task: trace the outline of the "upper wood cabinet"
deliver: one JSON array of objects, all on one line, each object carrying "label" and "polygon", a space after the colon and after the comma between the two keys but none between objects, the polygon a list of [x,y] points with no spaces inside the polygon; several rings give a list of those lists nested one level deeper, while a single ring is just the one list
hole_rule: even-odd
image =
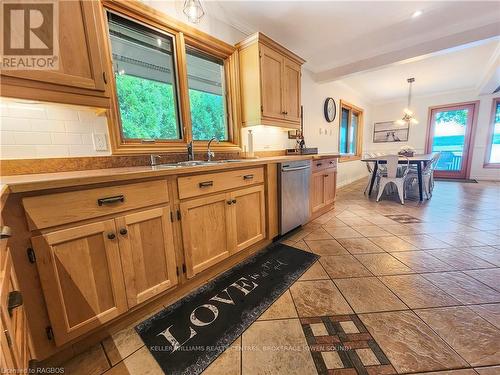
[{"label": "upper wood cabinet", "polygon": [[300,113],[301,101],[300,97],[301,85],[301,66],[305,61],[261,33],[256,33],[238,44],[239,54],[242,121],[243,126],[268,125],[296,129],[300,128]]},{"label": "upper wood cabinet", "polygon": [[103,69],[102,48],[102,16],[103,12],[100,1],[94,0],[90,1],[81,0],[77,1],[59,1],[59,31],[56,37],[59,43],[58,70],[2,70],[1,95],[8,97],[64,103],[105,107],[109,107],[109,94],[107,88],[107,81],[113,77],[106,77]]},{"label": "upper wood cabinet", "polygon": [[116,218],[117,233],[120,249],[128,303],[129,308],[141,303],[150,298],[172,287],[177,284],[176,263],[172,229],[172,225],[170,221],[170,209],[163,207],[146,210]]},{"label": "upper wood cabinet", "polygon": [[33,245],[37,256],[37,265],[56,344],[61,345],[89,331],[118,316],[127,310],[127,303],[115,223],[112,219],[52,232],[32,238]]}]

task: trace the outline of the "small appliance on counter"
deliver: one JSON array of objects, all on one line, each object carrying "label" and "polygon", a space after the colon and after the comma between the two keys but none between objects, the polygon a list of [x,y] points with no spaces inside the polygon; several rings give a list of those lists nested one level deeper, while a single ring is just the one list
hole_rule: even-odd
[{"label": "small appliance on counter", "polygon": [[295,148],[291,149],[286,149],[286,155],[305,155],[318,154],[318,148],[307,148],[303,147],[305,148],[298,148],[300,149]]}]

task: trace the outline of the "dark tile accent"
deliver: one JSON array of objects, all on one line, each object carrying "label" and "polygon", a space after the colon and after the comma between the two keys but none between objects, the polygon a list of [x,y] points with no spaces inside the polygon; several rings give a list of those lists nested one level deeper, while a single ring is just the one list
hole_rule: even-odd
[{"label": "dark tile accent", "polygon": [[389,215],[383,215],[386,217],[401,224],[421,223],[422,221],[419,219],[405,214],[401,214],[393,215],[395,214],[391,214]]}]

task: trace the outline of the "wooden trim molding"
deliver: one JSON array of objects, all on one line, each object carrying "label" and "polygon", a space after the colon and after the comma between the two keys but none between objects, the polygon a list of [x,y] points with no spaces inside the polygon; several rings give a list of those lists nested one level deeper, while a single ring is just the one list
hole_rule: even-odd
[{"label": "wooden trim molding", "polygon": [[500,163],[491,163],[489,159],[492,147],[493,140],[494,134],[495,122],[496,108],[498,103],[500,103],[500,97],[496,97],[492,99],[492,105],[490,117],[490,121],[485,152],[483,168],[487,168],[500,169]]},{"label": "wooden trim molding", "polygon": [[[340,154],[339,163],[352,161],[361,160],[362,152],[363,139],[364,125],[364,113],[363,109],[359,107],[345,101],[341,99],[340,102],[338,119],[339,117],[339,141],[338,139],[339,153],[340,151],[340,134],[342,118],[342,109],[344,108],[349,110],[349,113],[354,112],[358,114],[358,127],[356,137],[356,154]],[[350,116],[349,114],[348,125],[348,129],[350,126]]]}]

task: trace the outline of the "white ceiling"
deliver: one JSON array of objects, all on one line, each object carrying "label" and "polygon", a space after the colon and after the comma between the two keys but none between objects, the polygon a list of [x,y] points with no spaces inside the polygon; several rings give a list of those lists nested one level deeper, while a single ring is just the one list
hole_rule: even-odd
[{"label": "white ceiling", "polygon": [[[245,32],[261,31],[281,43],[307,60],[306,67],[313,72],[317,81],[327,81],[360,71],[371,69],[413,57],[438,51],[500,34],[500,1],[373,1],[369,2],[363,1],[243,1],[205,0],[207,13]],[[410,16],[417,10],[422,10],[423,14],[415,19]]]},{"label": "white ceiling", "polygon": [[442,92],[472,89],[479,89],[487,68],[490,64],[494,63],[498,66],[496,59],[499,51],[499,40],[495,38],[489,41],[477,42],[472,45],[466,46],[400,62],[379,69],[352,75],[340,80],[376,103],[406,96],[408,92],[407,78],[413,77],[417,80],[413,85],[413,94],[417,96],[426,95]]}]

